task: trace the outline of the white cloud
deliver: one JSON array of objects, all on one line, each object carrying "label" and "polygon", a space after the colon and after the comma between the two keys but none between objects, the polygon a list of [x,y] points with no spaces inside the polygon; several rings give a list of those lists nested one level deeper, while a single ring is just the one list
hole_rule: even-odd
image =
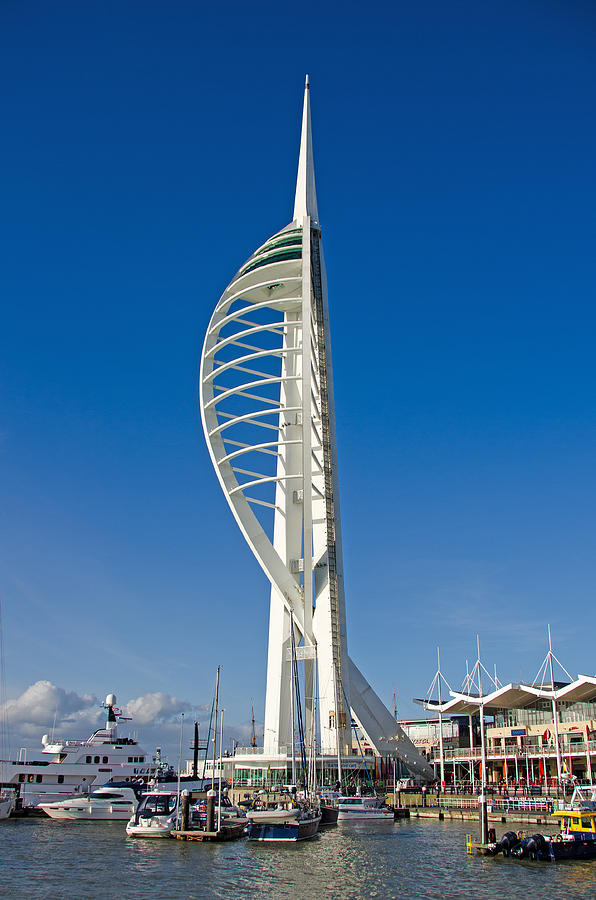
[{"label": "white cloud", "polygon": [[[85,739],[98,728],[103,727],[106,716],[99,697],[66,690],[45,679],[31,685],[17,698],[8,700],[5,705],[8,726],[7,749],[9,757],[16,758],[20,747],[28,747],[28,752],[39,758],[42,734],[54,735],[55,739]],[[120,734],[138,738],[145,751],[151,753],[158,744],[173,762],[177,762],[178,753],[180,712],[187,713],[184,734],[183,752],[187,757],[191,740],[192,719],[201,720],[201,740],[206,736],[206,725],[212,705],[197,706],[164,692],[153,692],[118,704],[125,715],[131,716],[131,722],[123,721],[119,729]],[[232,737],[239,738],[233,726],[226,726],[226,738],[229,744]]]},{"label": "white cloud", "polygon": [[55,715],[57,722],[74,719],[98,705],[97,699],[91,695],[79,695],[72,691],[68,692],[48,681],[39,681],[29,687],[16,699],[7,701],[5,705],[6,718],[9,724],[45,726],[52,723]]},{"label": "white cloud", "polygon": [[145,694],[138,698],[128,701],[124,708],[125,713],[131,716],[134,722],[139,725],[168,722],[181,713],[196,709],[189,702],[180,700],[174,696],[159,692]]}]

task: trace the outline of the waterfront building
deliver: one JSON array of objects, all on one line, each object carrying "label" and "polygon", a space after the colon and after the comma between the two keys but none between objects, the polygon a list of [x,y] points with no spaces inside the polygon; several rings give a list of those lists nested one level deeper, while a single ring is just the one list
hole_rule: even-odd
[{"label": "waterfront building", "polygon": [[353,764],[353,722],[379,757],[401,760],[412,773],[426,779],[433,773],[348,654],[328,300],[314,173],[309,84],[305,88],[298,172],[292,221],[266,241],[241,266],[216,305],[205,339],[200,368],[200,404],[204,433],[214,468],[237,524],[271,584],[266,698],[263,748],[248,748],[235,754],[238,772],[260,772],[260,778],[277,773],[285,782],[290,759],[295,760],[299,737],[336,775]]},{"label": "waterfront building", "polygon": [[[450,699],[440,704],[431,700],[420,701],[425,708],[441,714],[444,728],[456,718],[467,718],[472,725],[467,734],[467,741],[460,736],[457,747],[444,742],[443,753],[446,785],[478,784],[481,776],[481,745],[479,727],[482,709],[485,732],[486,782],[493,785],[508,784],[546,786],[579,780],[592,782],[596,774],[596,677],[579,675],[574,681],[535,684],[509,683],[484,694],[450,691]],[[427,754],[439,779],[441,749],[437,738],[428,742]]]}]

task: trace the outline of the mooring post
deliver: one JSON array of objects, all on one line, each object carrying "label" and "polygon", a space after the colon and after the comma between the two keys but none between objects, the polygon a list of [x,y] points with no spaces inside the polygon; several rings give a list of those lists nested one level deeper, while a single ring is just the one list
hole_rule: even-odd
[{"label": "mooring post", "polygon": [[181,830],[185,831],[189,830],[189,824],[190,796],[188,790],[183,790],[181,797]]},{"label": "mooring post", "polygon": [[215,830],[215,802],[216,794],[215,790],[211,789],[207,792],[206,811],[206,832],[212,832]]},{"label": "mooring post", "polygon": [[479,821],[480,843],[484,844],[488,843],[488,829],[487,806],[486,793],[481,793],[478,798],[479,810]]}]

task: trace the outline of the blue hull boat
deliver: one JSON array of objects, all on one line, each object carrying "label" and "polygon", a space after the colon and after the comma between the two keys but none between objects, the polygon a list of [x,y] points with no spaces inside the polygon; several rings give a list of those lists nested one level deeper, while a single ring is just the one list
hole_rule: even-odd
[{"label": "blue hull boat", "polygon": [[249,811],[247,814],[249,821],[247,832],[248,839],[258,841],[295,842],[312,838],[317,834],[321,818],[320,813],[313,810],[304,811],[299,809],[285,810],[274,809],[270,810]]}]

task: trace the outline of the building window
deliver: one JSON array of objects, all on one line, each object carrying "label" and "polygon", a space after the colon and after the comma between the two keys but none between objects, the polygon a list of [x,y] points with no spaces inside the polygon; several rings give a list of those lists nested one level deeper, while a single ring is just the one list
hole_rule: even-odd
[{"label": "building window", "polygon": [[99,756],[95,756],[94,759],[94,763],[97,764],[100,762],[100,758]]},{"label": "building window", "polygon": [[145,757],[139,757],[139,761],[142,762],[146,761],[145,760]]},{"label": "building window", "polygon": [[39,774],[37,775],[36,776],[36,783],[41,783],[42,781],[42,776],[43,775]]},{"label": "building window", "polygon": [[59,775],[58,774],[57,779],[58,784],[60,784],[64,783],[64,777],[63,775]]},{"label": "building window", "polygon": [[108,762],[108,758],[107,756],[103,756],[102,760],[103,764],[106,764]]},{"label": "building window", "polygon": [[128,758],[128,762],[131,763],[133,762],[133,757],[129,756]]},{"label": "building window", "polygon": [[24,783],[25,781],[25,774],[19,774],[19,781],[20,783]]},{"label": "building window", "polygon": [[89,764],[92,762],[92,757],[90,756],[86,756],[86,763]]}]

